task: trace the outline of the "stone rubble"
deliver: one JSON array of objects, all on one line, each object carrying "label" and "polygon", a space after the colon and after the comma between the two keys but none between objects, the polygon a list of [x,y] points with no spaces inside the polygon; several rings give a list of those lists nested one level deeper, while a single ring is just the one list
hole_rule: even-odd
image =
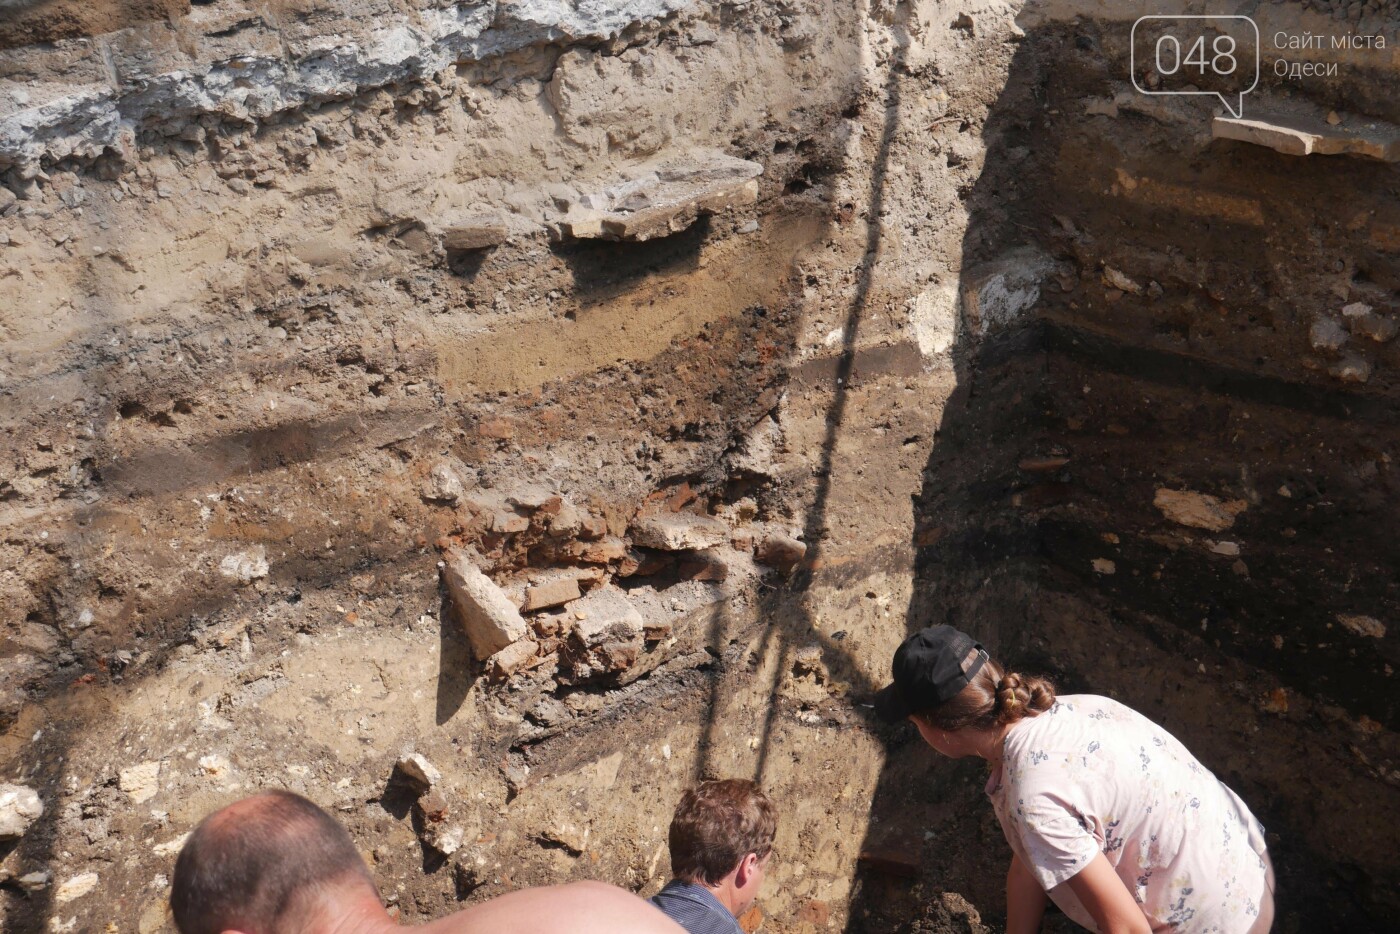
[{"label": "stone rubble", "polygon": [[414,790],[421,794],[430,791],[442,781],[442,773],[427,758],[416,752],[401,756],[396,763],[396,770],[409,784]]},{"label": "stone rubble", "polygon": [[259,545],[244,551],[225,556],[220,563],[219,571],[225,577],[245,584],[268,576],[270,569],[264,546]]},{"label": "stone rubble", "polygon": [[1348,331],[1334,318],[1323,316],[1314,321],[1309,332],[1309,340],[1313,349],[1320,351],[1338,351],[1349,339]]},{"label": "stone rubble", "polygon": [[790,572],[805,558],[807,550],[806,544],[784,533],[775,533],[767,536],[760,541],[754,554],[758,560],[784,573]]},{"label": "stone rubble", "polygon": [[560,682],[567,684],[579,684],[631,672],[644,648],[644,619],[624,592],[615,587],[607,586],[595,591],[572,606],[576,621],[566,640],[560,655]]},{"label": "stone rubble", "polygon": [[452,465],[441,461],[432,468],[426,481],[423,494],[426,500],[455,504],[466,494],[463,484]]},{"label": "stone rubble", "polygon": [[1376,639],[1381,639],[1385,637],[1387,630],[1386,625],[1373,617],[1363,615],[1343,614],[1337,614],[1336,619],[1347,630],[1359,636]]},{"label": "stone rubble", "polygon": [[1050,258],[1034,248],[1021,248],[1010,252],[998,259],[969,271],[962,279],[961,298],[963,315],[973,333],[980,336],[1008,327],[1030,311],[1040,299],[1042,283],[1054,266]]},{"label": "stone rubble", "polygon": [[1341,310],[1353,334],[1363,336],[1378,343],[1385,343],[1395,338],[1400,331],[1400,323],[1393,317],[1387,317],[1376,313],[1373,307],[1364,303],[1356,302],[1346,306]]},{"label": "stone rubble", "polygon": [[139,804],[149,800],[158,793],[161,764],[157,761],[148,761],[123,769],[119,773],[119,788],[131,797],[132,801]]},{"label": "stone rubble", "polygon": [[1358,383],[1366,383],[1370,378],[1372,371],[1372,365],[1368,360],[1357,354],[1348,354],[1328,369],[1329,374],[1343,382]]},{"label": "stone rubble", "polygon": [[61,904],[73,901],[89,894],[96,888],[99,880],[98,874],[94,872],[86,872],[67,879],[56,888],[54,894],[55,901]]}]

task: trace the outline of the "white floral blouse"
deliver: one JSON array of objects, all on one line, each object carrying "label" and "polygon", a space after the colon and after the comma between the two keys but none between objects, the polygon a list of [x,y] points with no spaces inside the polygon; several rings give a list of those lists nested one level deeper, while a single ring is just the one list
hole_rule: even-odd
[{"label": "white floral blouse", "polygon": [[1143,909],[1154,931],[1243,934],[1253,926],[1266,885],[1264,832],[1245,804],[1163,728],[1115,700],[1091,695],[1060,697],[1049,711],[1014,723],[1006,736],[1003,761],[994,771],[985,787],[1010,846],[1067,916],[1094,932],[1095,923],[1066,883],[1099,853],[1103,853]]}]

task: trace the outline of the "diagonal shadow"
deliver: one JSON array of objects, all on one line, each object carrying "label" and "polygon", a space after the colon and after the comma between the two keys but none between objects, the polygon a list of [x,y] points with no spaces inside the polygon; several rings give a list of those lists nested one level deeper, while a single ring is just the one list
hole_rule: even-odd
[{"label": "diagonal shadow", "polygon": [[891,149],[899,127],[901,104],[900,79],[908,53],[910,35],[901,23],[894,28],[898,38],[894,58],[890,64],[885,89],[885,118],[871,170],[864,252],[857,271],[856,288],[845,314],[842,347],[835,369],[835,386],[820,450],[816,488],[804,524],[803,540],[809,545],[801,570],[770,604],[768,625],[760,644],[777,646],[778,658],[772,667],[754,777],[761,783],[765,775],[780,707],[779,689],[795,644],[816,640],[826,655],[846,663],[859,694],[869,694],[874,686],[864,682],[844,646],[817,631],[810,593],[817,569],[822,565],[836,449],[843,426],[856,367],[859,337],[882,245],[881,219]]}]

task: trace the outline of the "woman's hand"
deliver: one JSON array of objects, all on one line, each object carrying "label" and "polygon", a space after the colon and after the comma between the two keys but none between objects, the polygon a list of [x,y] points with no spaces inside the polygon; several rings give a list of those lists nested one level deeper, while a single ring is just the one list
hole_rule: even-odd
[{"label": "woman's hand", "polygon": [[1088,865],[1065,883],[1096,922],[1100,934],[1151,934],[1151,926],[1139,905],[1103,854],[1099,853]]},{"label": "woman's hand", "polygon": [[1007,876],[1007,934],[1038,934],[1047,902],[1047,895],[1033,875],[1018,858],[1014,855]]}]

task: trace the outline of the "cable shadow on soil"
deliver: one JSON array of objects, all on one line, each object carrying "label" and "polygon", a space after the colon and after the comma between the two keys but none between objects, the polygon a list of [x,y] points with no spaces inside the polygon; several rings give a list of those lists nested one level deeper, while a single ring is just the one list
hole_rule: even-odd
[{"label": "cable shadow on soil", "polygon": [[[881,223],[892,144],[900,127],[901,95],[900,82],[907,60],[910,37],[904,25],[894,26],[897,38],[882,101],[885,116],[871,168],[864,251],[856,275],[856,288],[845,313],[841,349],[836,361],[832,402],[828,409],[816,474],[816,487],[804,521],[802,540],[809,545],[800,569],[789,584],[766,601],[763,613],[770,620],[759,643],[768,651],[777,650],[768,687],[753,778],[761,783],[766,775],[781,707],[780,688],[795,646],[817,643],[825,657],[839,663],[858,697],[868,695],[877,687],[864,680],[861,670],[844,646],[818,631],[810,592],[824,556],[823,542],[826,538],[836,449],[840,439],[856,367],[858,342],[882,246]],[[869,719],[869,711],[857,707],[857,712]]]},{"label": "cable shadow on soil", "polygon": [[[1013,505],[1011,486],[1020,452],[1035,445],[1044,363],[1033,334],[1015,331],[983,341],[974,341],[956,310],[958,327],[949,359],[956,379],[938,425],[930,431],[935,440],[914,505],[914,575],[904,627],[908,633],[942,622],[973,632],[996,651],[1011,648],[1033,616],[1036,546],[1032,528]],[[1000,913],[1006,849],[980,791],[985,774],[979,764],[938,758],[907,725],[877,728],[887,741],[887,757],[874,792],[846,929],[849,934],[884,932],[960,932],[985,930],[973,923],[977,905]],[[1018,185],[1002,153],[1026,140],[1025,115],[1039,112],[1027,79],[1026,49],[1017,50],[1007,86],[987,116],[983,134],[988,153],[982,174],[964,196],[968,215],[958,279],[982,261],[1025,240],[1025,230],[1011,220]],[[976,114],[948,114],[975,124]]]}]

